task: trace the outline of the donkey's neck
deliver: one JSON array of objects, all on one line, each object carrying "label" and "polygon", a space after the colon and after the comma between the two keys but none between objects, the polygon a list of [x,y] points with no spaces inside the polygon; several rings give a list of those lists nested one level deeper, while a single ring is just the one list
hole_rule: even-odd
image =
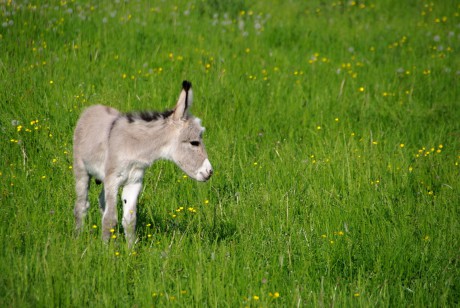
[{"label": "donkey's neck", "polygon": [[150,121],[139,118],[125,116],[117,126],[120,130],[116,136],[111,137],[116,139],[116,144],[126,149],[129,153],[129,157],[137,161],[150,165],[156,160],[161,159],[170,159],[170,155],[172,148],[173,140],[175,140],[177,134],[177,130],[168,118],[159,117]]}]

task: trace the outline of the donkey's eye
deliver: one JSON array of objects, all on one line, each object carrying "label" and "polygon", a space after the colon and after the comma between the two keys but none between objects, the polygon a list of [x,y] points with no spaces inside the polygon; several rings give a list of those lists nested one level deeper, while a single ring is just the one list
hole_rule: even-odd
[{"label": "donkey's eye", "polygon": [[199,146],[200,144],[200,142],[198,141],[192,141],[189,143],[193,146]]}]

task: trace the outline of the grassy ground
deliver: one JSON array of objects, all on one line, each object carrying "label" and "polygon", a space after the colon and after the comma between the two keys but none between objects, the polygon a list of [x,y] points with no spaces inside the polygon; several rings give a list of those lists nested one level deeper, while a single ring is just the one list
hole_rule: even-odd
[{"label": "grassy ground", "polygon": [[[285,306],[419,306],[458,306],[460,302],[459,240],[460,236],[460,86],[460,7],[456,1],[213,1],[51,1],[46,6],[38,1],[0,1],[0,156],[0,243],[0,307],[94,306],[196,306],[200,307]],[[100,239],[100,217],[96,204],[99,187],[91,187],[92,206],[82,237],[73,238],[72,132],[79,114],[88,105],[104,103],[124,111],[148,109],[162,110],[174,106],[183,78],[193,81],[195,98],[193,110],[207,128],[205,140],[215,174],[209,183],[195,183],[169,162],[157,162],[147,173],[139,203],[138,244],[129,251],[120,228],[118,237],[105,246]]]}]

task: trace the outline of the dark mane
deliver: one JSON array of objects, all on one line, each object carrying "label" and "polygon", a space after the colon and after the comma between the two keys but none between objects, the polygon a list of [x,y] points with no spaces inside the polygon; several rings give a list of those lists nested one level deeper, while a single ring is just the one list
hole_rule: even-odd
[{"label": "dark mane", "polygon": [[139,120],[147,122],[155,121],[161,119],[165,119],[169,117],[175,111],[173,110],[167,110],[162,112],[152,111],[148,111],[134,112],[126,113],[125,116],[130,124],[137,120]]}]

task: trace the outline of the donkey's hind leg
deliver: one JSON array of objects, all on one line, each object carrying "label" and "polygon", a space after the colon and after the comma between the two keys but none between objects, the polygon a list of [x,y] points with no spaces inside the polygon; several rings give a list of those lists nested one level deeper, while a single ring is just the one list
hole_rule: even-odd
[{"label": "donkey's hind leg", "polygon": [[102,217],[102,238],[106,243],[113,235],[114,229],[116,225],[118,220],[117,207],[117,199],[118,189],[120,185],[120,178],[117,178],[116,174],[112,174],[105,177],[104,182],[104,196],[105,206]]},{"label": "donkey's hind leg", "polygon": [[98,199],[99,203],[99,207],[102,215],[104,214],[105,208],[105,191],[103,186],[102,190],[99,195]]},{"label": "donkey's hind leg", "polygon": [[74,212],[76,232],[79,233],[82,228],[84,219],[89,208],[88,192],[90,184],[90,176],[83,170],[75,170],[76,186],[75,184],[77,197],[75,203]]}]

